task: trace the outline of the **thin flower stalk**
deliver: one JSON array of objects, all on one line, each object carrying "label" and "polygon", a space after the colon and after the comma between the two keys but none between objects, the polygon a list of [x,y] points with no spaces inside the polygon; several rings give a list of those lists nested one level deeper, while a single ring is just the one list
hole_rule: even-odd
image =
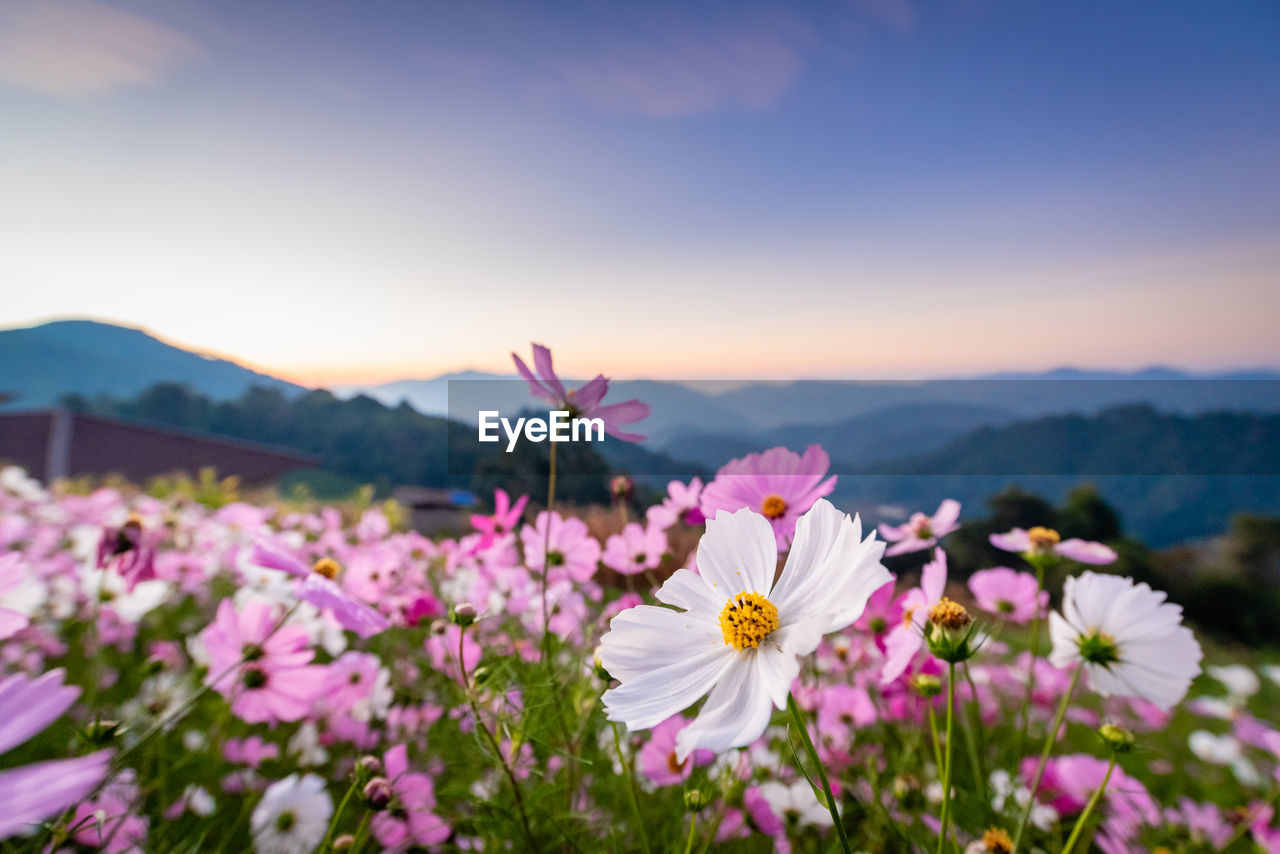
[{"label": "thin flower stalk", "polygon": [[1089,819],[1102,797],[1117,763],[1117,757],[1114,752],[1110,759],[1107,769],[1099,787],[1095,790],[1083,811],[1078,818],[1073,829],[1062,850],[1062,854],[1071,854]]},{"label": "thin flower stalk", "polygon": [[801,712],[793,696],[788,694],[788,707],[795,725],[801,736],[802,741],[810,760],[816,769],[822,788],[826,805],[838,834],[842,849],[847,854],[852,854],[852,849],[833,794],[824,766],[819,757],[809,734]]}]

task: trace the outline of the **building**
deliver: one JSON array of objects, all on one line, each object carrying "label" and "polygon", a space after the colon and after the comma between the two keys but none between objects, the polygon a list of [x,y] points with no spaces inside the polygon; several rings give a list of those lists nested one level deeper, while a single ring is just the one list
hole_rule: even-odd
[{"label": "building", "polygon": [[308,454],[263,444],[131,422],[61,408],[0,414],[0,460],[24,468],[30,475],[46,483],[69,477],[119,475],[138,484],[157,476],[184,473],[194,475],[204,468],[215,468],[220,476],[236,476],[247,485],[267,485],[289,471],[318,466],[319,459]]}]

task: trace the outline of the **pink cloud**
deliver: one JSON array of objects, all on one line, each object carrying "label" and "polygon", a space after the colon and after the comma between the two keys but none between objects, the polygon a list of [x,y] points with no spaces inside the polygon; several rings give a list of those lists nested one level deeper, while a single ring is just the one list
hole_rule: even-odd
[{"label": "pink cloud", "polygon": [[808,39],[799,27],[780,32],[761,27],[698,32],[682,30],[658,39],[615,44],[597,53],[559,60],[551,70],[565,90],[605,112],[666,118],[728,110],[763,110],[774,106],[801,74],[804,66],[802,51]]},{"label": "pink cloud", "polygon": [[119,88],[147,85],[156,82],[166,70],[200,53],[198,46],[185,35],[156,22],[95,0],[6,0],[0,6],[0,84],[63,97],[82,97],[102,94]]}]

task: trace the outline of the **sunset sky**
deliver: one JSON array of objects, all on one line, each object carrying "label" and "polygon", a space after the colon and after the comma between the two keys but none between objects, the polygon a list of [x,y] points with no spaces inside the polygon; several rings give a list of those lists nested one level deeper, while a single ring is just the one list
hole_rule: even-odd
[{"label": "sunset sky", "polygon": [[565,373],[665,377],[900,377],[1080,366],[1280,367],[1280,3],[847,0],[829,3],[219,2],[215,0],[4,0],[0,11],[0,327],[82,316],[143,327],[177,345],[213,352],[307,383],[380,381],[468,367],[509,372],[509,351],[546,342]]}]

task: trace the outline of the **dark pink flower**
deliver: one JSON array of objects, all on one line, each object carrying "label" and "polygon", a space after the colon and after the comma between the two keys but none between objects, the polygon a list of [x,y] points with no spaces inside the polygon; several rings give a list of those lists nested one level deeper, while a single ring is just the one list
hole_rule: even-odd
[{"label": "dark pink flower", "polygon": [[745,507],[766,517],[773,529],[779,549],[788,548],[799,518],[812,507],[817,500],[829,494],[837,484],[835,475],[825,479],[830,464],[829,457],[819,445],[810,445],[802,456],[783,447],[777,447],[730,461],[718,471],[715,479],[702,490],[700,510],[707,519],[713,519],[717,511],[722,510],[732,513]]},{"label": "dark pink flower", "polygon": [[473,514],[470,518],[472,526],[483,535],[477,543],[476,550],[480,551],[490,548],[497,537],[513,532],[519,523],[529,499],[527,495],[520,496],[513,504],[504,489],[496,489],[494,496],[494,513],[490,515]]}]

